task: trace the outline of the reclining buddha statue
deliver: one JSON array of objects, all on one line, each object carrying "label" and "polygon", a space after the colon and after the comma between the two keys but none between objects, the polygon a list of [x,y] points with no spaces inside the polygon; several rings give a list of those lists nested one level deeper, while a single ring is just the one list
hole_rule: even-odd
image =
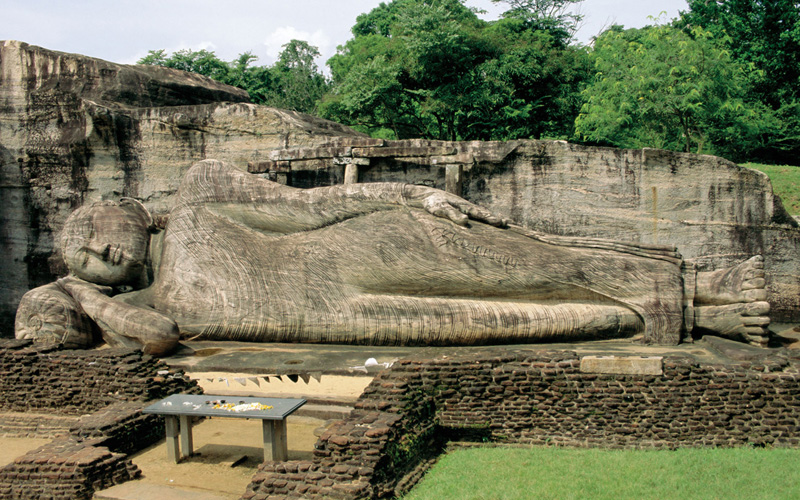
[{"label": "reclining buddha statue", "polygon": [[621,243],[608,240],[554,236],[527,230],[455,195],[424,186],[395,183],[371,183],[300,189],[278,184],[210,159],[195,164],[184,177],[164,227],[157,229],[144,205],[132,199],[86,205],[71,213],[62,232],[61,247],[70,275],[27,293],[18,308],[15,335],[85,348],[97,330],[110,345],[133,346],[155,355],[168,354],[182,338],[260,342],[305,342],[383,345],[467,345],[598,339],[642,335],[644,342],[674,344],[696,332],[712,333],[764,346],[769,337],[763,260],[758,255],[731,268],[698,273],[671,247]]}]

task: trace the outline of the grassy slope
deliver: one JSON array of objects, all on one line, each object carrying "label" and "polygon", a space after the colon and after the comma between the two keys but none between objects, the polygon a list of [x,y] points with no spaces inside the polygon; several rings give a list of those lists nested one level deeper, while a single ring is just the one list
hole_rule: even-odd
[{"label": "grassy slope", "polygon": [[498,448],[471,448],[458,450],[445,455],[407,496],[405,500],[440,499],[484,499],[488,500],[531,499],[586,499],[599,500],[644,499],[675,500],[706,499],[784,499],[800,497],[800,449],[683,449],[675,451],[633,451],[551,448],[516,449]]},{"label": "grassy slope", "polygon": [[765,173],[769,176],[772,183],[775,194],[779,195],[783,202],[785,209],[792,215],[800,215],[800,167],[786,165],[782,166],[747,163],[742,166],[756,169]]}]

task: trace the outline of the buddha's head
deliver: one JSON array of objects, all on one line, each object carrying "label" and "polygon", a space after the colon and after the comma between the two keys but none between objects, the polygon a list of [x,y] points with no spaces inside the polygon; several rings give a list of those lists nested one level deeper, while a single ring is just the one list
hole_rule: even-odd
[{"label": "buddha's head", "polygon": [[145,207],[138,201],[124,197],[120,202],[103,201],[79,208],[68,217],[62,233],[62,253],[68,268],[76,276],[84,280],[101,285],[116,286],[126,285],[137,286],[141,284],[145,272],[147,255],[153,219]]}]

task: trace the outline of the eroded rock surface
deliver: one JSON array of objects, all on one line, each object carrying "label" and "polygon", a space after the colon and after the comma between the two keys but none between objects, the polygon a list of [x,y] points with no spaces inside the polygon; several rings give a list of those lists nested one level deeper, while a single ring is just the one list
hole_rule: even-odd
[{"label": "eroded rock surface", "polygon": [[766,176],[715,157],[646,150],[619,150],[540,141],[446,143],[438,141],[384,141],[365,138],[344,126],[300,114],[248,104],[245,92],[198,76],[162,68],[119,65],[78,55],[55,52],[18,42],[0,42],[0,183],[2,198],[0,245],[5,260],[0,268],[0,328],[10,336],[17,304],[23,293],[67,271],[59,255],[53,254],[55,236],[71,210],[91,202],[128,196],[138,198],[157,216],[167,210],[183,174],[198,160],[213,158],[301,188],[352,182],[399,181],[461,191],[464,197],[531,229],[559,235],[599,237],[644,244],[673,244],[702,271],[727,267],[762,253],[773,320],[800,320],[800,233],[797,222],[786,215]]},{"label": "eroded rock surface", "polygon": [[768,296],[774,321],[800,321],[800,232],[797,221],[786,213],[779,198],[773,194],[769,178],[761,172],[739,166],[716,156],[685,154],[653,149],[635,150],[581,146],[560,141],[451,142],[418,140],[358,142],[341,139],[317,149],[298,148],[275,151],[267,159],[249,163],[250,172],[284,175],[303,186],[309,170],[349,168],[351,177],[362,182],[392,181],[422,184],[453,192],[531,229],[561,236],[597,237],[642,244],[672,244],[701,271],[725,268],[759,254],[764,256]]},{"label": "eroded rock surface", "polygon": [[12,335],[15,310],[22,294],[66,271],[59,256],[53,256],[55,235],[70,212],[85,203],[128,196],[139,198],[156,215],[164,208],[187,169],[198,160],[215,157],[245,169],[248,161],[257,161],[272,149],[290,146],[313,146],[332,136],[358,135],[344,126],[297,113],[252,105],[246,92],[197,75],[165,68],[121,65],[79,55],[51,51],[16,41],[0,42],[0,192],[2,196],[2,217],[0,221],[0,250],[4,254],[0,275],[0,327],[4,335]]},{"label": "eroded rock surface", "polygon": [[[681,259],[673,246],[637,245],[596,238],[559,237],[525,229],[454,194],[426,186],[392,182],[354,183],[303,190],[270,181],[211,159],[195,164],[184,177],[162,232],[141,202],[128,198],[85,205],[73,212],[64,224],[61,250],[71,274],[51,285],[36,288],[23,297],[17,315],[17,337],[52,343],[54,330],[64,330],[63,343],[81,344],[92,337],[93,327],[80,331],[78,323],[53,316],[50,303],[72,298],[78,306],[74,314],[85,313],[109,345],[140,348],[150,355],[168,355],[182,338],[260,342],[348,343],[362,345],[466,345],[593,340],[642,334],[645,343],[674,344],[697,331],[767,346],[769,322],[762,257],[756,256],[732,268],[700,273]],[[115,295],[123,287],[132,291]]]}]

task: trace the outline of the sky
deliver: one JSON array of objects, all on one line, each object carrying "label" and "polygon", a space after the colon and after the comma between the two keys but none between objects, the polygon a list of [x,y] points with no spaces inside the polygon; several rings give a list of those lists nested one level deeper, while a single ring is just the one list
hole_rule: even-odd
[{"label": "sky", "polygon": [[[0,24],[0,40],[18,40],[57,51],[77,53],[118,63],[132,64],[147,54],[149,50],[164,49],[169,53],[182,49],[212,49],[221,60],[230,61],[247,50],[258,56],[257,65],[270,65],[274,63],[283,45],[293,39],[305,40],[318,47],[322,55],[317,63],[324,70],[324,62],[336,52],[336,48],[352,37],[350,30],[359,14],[368,12],[380,4],[381,0],[67,0],[0,0],[0,11],[4,20]],[[580,42],[587,43],[605,28],[617,23],[629,28],[653,24],[648,18],[666,12],[666,19],[671,19],[687,8],[686,0],[584,0],[578,8],[585,18],[577,37]],[[488,0],[467,0],[466,5],[487,11],[481,17],[487,20],[496,19],[505,8]]]}]

